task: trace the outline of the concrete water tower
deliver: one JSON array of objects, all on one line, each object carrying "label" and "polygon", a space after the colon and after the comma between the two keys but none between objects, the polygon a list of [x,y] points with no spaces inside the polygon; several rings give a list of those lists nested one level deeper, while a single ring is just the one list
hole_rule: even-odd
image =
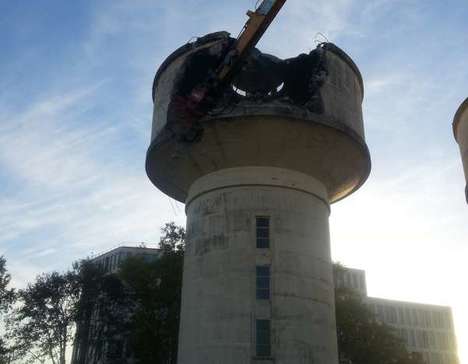
[{"label": "concrete water tower", "polygon": [[153,88],[154,110],[151,143],[147,154],[146,171],[154,185],[169,196],[185,204],[187,217],[187,242],[184,267],[178,363],[183,364],[234,364],[253,363],[300,364],[338,364],[333,283],[328,224],[330,204],[346,197],[363,185],[370,172],[370,156],[365,142],[362,116],[363,82],[357,66],[342,50],[330,43],[321,44],[312,53],[285,60],[253,50],[233,79],[212,102],[213,106],[194,122],[184,108],[188,94],[212,72],[234,40],[225,32],[208,35],[180,48],[167,58],[156,74]]},{"label": "concrete water tower", "polygon": [[466,180],[465,195],[467,203],[468,203],[468,97],[460,106],[455,115],[453,123],[453,129],[455,138],[459,146],[462,159],[465,176]]}]

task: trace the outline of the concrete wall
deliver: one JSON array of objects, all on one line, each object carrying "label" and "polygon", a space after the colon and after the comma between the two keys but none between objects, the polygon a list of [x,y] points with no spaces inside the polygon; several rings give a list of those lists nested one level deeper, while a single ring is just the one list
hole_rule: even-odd
[{"label": "concrete wall", "polygon": [[[328,221],[329,209],[326,190],[320,182],[304,174],[284,169],[261,167],[246,167],[222,170],[201,178],[191,187],[187,201],[187,226],[188,234],[184,268],[179,355],[179,364],[234,364],[255,363],[255,319],[271,319],[272,334],[271,341],[272,351],[271,360],[262,359],[260,363],[295,364],[338,364],[337,352],[332,271],[330,256]],[[271,300],[256,300],[256,265],[271,265]],[[270,216],[271,249],[256,249],[255,216]]]},{"label": "concrete wall", "polygon": [[328,46],[324,51],[328,75],[319,91],[320,98],[323,102],[323,110],[319,113],[312,112],[304,106],[292,103],[286,98],[260,100],[245,97],[233,102],[231,97],[221,103],[222,107],[205,116],[198,122],[203,131],[203,137],[197,142],[181,142],[174,134],[173,128],[177,129],[168,121],[182,119],[173,106],[178,83],[184,72],[189,56],[208,49],[214,52],[219,46],[220,40],[188,49],[172,59],[156,77],[154,92],[154,108],[151,144],[148,150],[146,168],[149,178],[161,191],[182,202],[186,199],[189,188],[198,178],[221,169],[245,166],[260,166],[290,169],[315,177],[326,186],[329,202],[335,202],[347,196],[359,188],[369,176],[371,165],[370,156],[365,142],[361,102],[363,98],[362,79],[355,65],[344,52]]},{"label": "concrete wall", "polygon": [[462,104],[456,113],[453,126],[454,130],[455,138],[459,145],[460,151],[462,158],[463,165],[466,181],[465,193],[467,204],[468,202],[468,98]]}]

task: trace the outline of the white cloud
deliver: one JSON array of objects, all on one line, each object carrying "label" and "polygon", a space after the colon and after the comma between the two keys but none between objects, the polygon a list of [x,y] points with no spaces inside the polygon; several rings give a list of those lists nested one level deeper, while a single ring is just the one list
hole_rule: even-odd
[{"label": "white cloud", "polygon": [[[255,1],[246,0],[216,4],[193,0],[164,2],[127,0],[97,5],[86,38],[76,42],[73,56],[77,70],[52,86],[46,83],[38,95],[31,95],[26,110],[16,110],[0,95],[0,174],[8,176],[0,202],[0,254],[6,253],[15,284],[21,285],[39,272],[66,268],[73,260],[102,251],[124,242],[157,241],[161,224],[169,220],[185,222],[183,207],[157,191],[144,175],[144,146],[148,143],[151,113],[151,82],[158,64],[173,50],[194,36],[225,29],[236,35],[246,20],[245,10],[254,6]],[[451,136],[450,123],[456,107],[466,96],[467,69],[465,65],[466,53],[460,45],[466,43],[467,32],[436,29],[421,34],[421,14],[417,9],[427,7],[424,2],[379,0],[360,2],[349,0],[326,1],[290,0],[258,46],[283,58],[316,48],[314,39],[319,31],[351,54],[362,69],[366,86],[365,122],[374,165],[371,177],[362,190],[332,208],[331,228],[334,257],[347,264],[367,269],[371,294],[395,298],[450,304],[454,306],[461,344],[467,342],[465,306],[468,300],[461,289],[466,271],[467,210],[463,200],[463,179],[458,152]],[[381,24],[390,16],[397,20],[385,30]],[[15,84],[10,82],[3,88],[14,89]]]},{"label": "white cloud", "polygon": [[[2,252],[6,254],[16,283],[30,278],[39,272],[70,265],[73,260],[83,257],[94,251],[101,251],[116,245],[121,242],[157,241],[160,226],[171,219],[184,223],[184,214],[180,207],[174,209],[175,204],[152,187],[144,173],[144,153],[137,157],[142,170],[133,175],[134,168],[125,168],[124,153],[117,152],[122,133],[106,123],[95,125],[88,123],[79,105],[91,103],[100,88],[91,87],[84,90],[65,91],[60,95],[41,100],[22,113],[6,117],[8,124],[3,126],[0,141],[0,165],[9,175],[9,179],[19,181],[14,194],[1,198],[2,208],[0,212],[0,240],[2,244]],[[112,158],[103,161],[97,153],[116,153]]]}]

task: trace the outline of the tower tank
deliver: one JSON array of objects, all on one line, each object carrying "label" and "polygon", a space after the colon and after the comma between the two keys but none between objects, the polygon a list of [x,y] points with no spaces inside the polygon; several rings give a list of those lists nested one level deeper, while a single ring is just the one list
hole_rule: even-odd
[{"label": "tower tank", "polygon": [[466,201],[468,204],[468,97],[460,106],[457,111],[454,118],[453,125],[453,129],[455,138],[459,146],[466,180],[465,195]]},{"label": "tower tank", "polygon": [[154,109],[151,142],[147,154],[146,171],[154,185],[169,196],[185,204],[187,219],[187,238],[184,266],[178,360],[180,364],[304,363],[338,364],[333,281],[328,222],[331,204],[356,191],[366,181],[371,169],[369,152],[365,142],[362,116],[363,82],[358,68],[347,54],[331,43],[323,43],[310,53],[283,60],[255,49],[236,77],[223,91],[211,109],[195,121],[185,114],[181,105],[189,91],[204,79],[222,58],[223,49],[233,41],[227,32],[219,32],[205,36],[176,50],[159,68],[153,84]]}]

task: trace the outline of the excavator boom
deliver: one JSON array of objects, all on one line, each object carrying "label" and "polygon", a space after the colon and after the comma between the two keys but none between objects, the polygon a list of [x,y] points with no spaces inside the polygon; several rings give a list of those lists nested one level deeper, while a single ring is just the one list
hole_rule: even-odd
[{"label": "excavator boom", "polygon": [[256,10],[247,12],[249,18],[239,36],[226,52],[224,57],[217,68],[214,71],[204,82],[194,87],[186,97],[179,99],[180,109],[184,111],[180,113],[186,125],[195,125],[198,121],[214,104],[221,90],[230,83],[244,63],[250,52],[256,45],[277,15],[287,0],[263,0]]},{"label": "excavator boom", "polygon": [[250,50],[254,48],[279,12],[287,0],[263,0],[255,12],[249,11],[247,13],[249,19],[245,25],[243,30],[235,42],[232,50],[228,53],[227,58],[223,63],[217,73],[218,81],[223,82],[230,79],[237,69],[238,67],[248,55]]}]

